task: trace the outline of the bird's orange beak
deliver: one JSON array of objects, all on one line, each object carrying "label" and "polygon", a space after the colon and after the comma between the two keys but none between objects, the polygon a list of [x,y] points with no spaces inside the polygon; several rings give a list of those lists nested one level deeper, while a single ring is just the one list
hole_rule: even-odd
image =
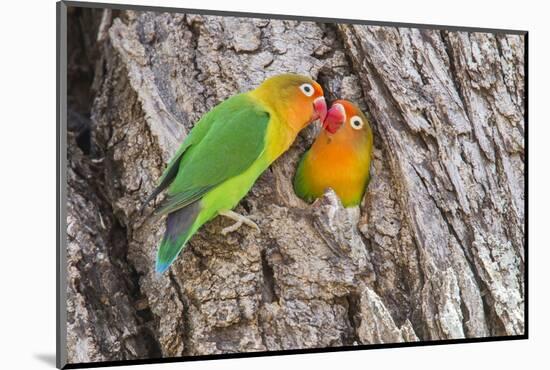
[{"label": "bird's orange beak", "polygon": [[319,119],[322,123],[326,119],[327,113],[327,105],[324,97],[320,97],[316,98],[313,103],[314,111],[313,121],[314,120]]},{"label": "bird's orange beak", "polygon": [[336,133],[336,132],[342,125],[346,120],[346,115],[344,107],[338,103],[334,103],[328,112],[326,118],[323,122],[323,128],[328,132],[332,134]]}]

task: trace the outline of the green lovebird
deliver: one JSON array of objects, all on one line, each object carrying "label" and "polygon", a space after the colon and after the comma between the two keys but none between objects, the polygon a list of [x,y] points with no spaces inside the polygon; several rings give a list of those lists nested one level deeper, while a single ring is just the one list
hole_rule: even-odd
[{"label": "green lovebird", "polygon": [[324,120],[328,111],[321,86],[309,77],[293,74],[282,74],[266,80],[256,89],[233,96],[216,106],[201,118],[189,133],[167,166],[159,181],[159,185],[146,200],[142,209],[160,193],[166,189],[167,196],[155,209],[155,215],[166,215],[166,230],[157,252],[156,273],[163,273],[170,267],[187,242],[202,225],[218,215],[224,215],[236,221],[235,225],[225,228],[225,232],[234,230],[244,223],[258,229],[255,223],[232,210],[247,193],[264,170],[291,146],[300,130],[317,119]]}]

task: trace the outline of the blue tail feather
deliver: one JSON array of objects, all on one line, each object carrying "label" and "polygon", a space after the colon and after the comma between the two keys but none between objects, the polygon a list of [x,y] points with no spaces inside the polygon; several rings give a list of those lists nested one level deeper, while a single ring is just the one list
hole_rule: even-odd
[{"label": "blue tail feather", "polygon": [[192,235],[193,226],[201,210],[200,201],[197,201],[168,215],[166,221],[166,230],[162,241],[158,249],[155,269],[158,275],[164,273],[172,264],[183,249],[186,243]]}]

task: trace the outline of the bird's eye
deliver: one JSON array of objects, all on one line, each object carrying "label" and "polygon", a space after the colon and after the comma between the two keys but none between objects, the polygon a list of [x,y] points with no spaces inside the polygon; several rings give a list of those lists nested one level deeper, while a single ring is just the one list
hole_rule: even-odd
[{"label": "bird's eye", "polygon": [[354,129],[358,130],[362,128],[364,124],[362,119],[358,116],[353,116],[350,120],[351,127]]},{"label": "bird's eye", "polygon": [[305,83],[300,86],[300,89],[306,96],[311,97],[314,93],[314,89],[312,85],[308,83]]}]

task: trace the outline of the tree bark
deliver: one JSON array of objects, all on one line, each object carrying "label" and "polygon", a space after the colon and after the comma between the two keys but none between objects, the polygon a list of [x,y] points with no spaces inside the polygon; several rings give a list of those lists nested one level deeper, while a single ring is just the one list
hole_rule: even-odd
[{"label": "tree bark", "polygon": [[[196,355],[414,341],[513,335],[524,333],[524,40],[522,36],[358,25],[127,11],[103,19],[94,78],[91,137],[94,160],[83,156],[73,140],[68,162],[76,168],[95,169],[97,175],[80,177],[69,171],[69,296],[70,320],[68,341],[70,362]],[[298,158],[314,140],[318,127],[304,129],[292,147],[263,174],[236,210],[254,219],[261,229],[259,233],[245,226],[225,237],[219,231],[232,222],[219,217],[203,227],[192,239],[168,273],[156,277],[154,270],[155,251],[164,231],[164,220],[149,219],[137,211],[182,140],[200,117],[226,98],[255,87],[269,76],[288,71],[309,75],[322,84],[329,99],[343,98],[355,101],[369,115],[376,136],[371,180],[362,206],[345,210],[331,191],[310,206],[298,199],[292,189],[292,179]]]}]

